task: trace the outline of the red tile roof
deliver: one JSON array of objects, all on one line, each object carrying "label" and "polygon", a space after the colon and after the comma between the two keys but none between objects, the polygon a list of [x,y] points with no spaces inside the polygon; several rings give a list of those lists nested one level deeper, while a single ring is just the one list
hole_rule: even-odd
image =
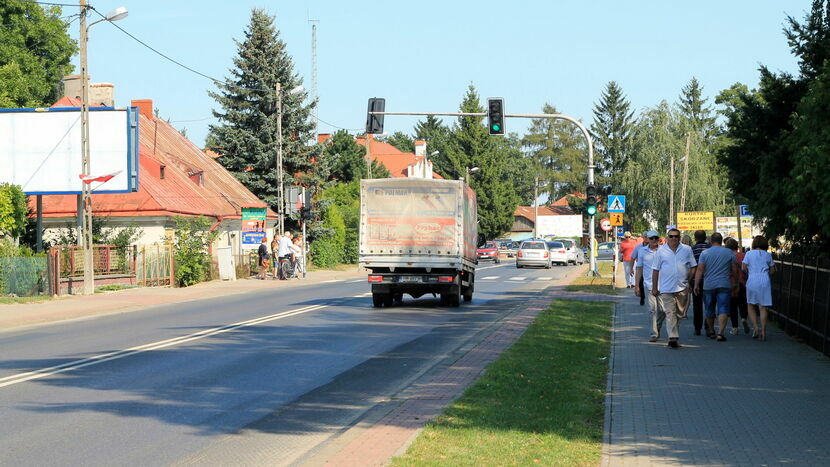
[{"label": "red tile roof", "polygon": [[577,198],[586,199],[586,194],[578,192],[574,192],[564,196],[553,203],[552,202],[552,206],[558,206],[569,207],[568,198],[572,196]]},{"label": "red tile roof", "polygon": [[[241,207],[268,207],[215,160],[193,144],[172,126],[163,120],[141,113],[139,117],[139,190],[134,193],[110,193],[93,195],[93,212],[97,215],[120,217],[169,216],[178,215],[203,215],[216,218],[241,216]],[[71,217],[76,215],[76,195],[43,195],[43,217]],[[62,98],[53,107],[71,107],[78,99]],[[268,208],[266,212],[269,218],[276,218],[276,214]],[[34,206],[34,198],[30,197],[30,205]],[[162,166],[164,170],[163,179],[161,172]]]},{"label": "red tile roof", "polygon": [[[401,151],[389,143],[378,141],[370,136],[370,154],[372,159],[382,163],[389,171],[392,177],[399,178],[407,177],[407,170],[408,166],[416,163],[422,159],[414,154]],[[365,147],[366,143],[365,137],[356,137],[356,142],[360,145]],[[443,177],[433,171],[433,177],[439,179],[443,179]]]},{"label": "red tile roof", "polygon": [[[539,216],[573,215],[577,214],[568,208],[564,208],[560,206],[538,206],[538,212]],[[519,216],[524,217],[532,221],[535,221],[535,208],[532,206],[517,206],[517,207],[514,213],[514,217]]]}]

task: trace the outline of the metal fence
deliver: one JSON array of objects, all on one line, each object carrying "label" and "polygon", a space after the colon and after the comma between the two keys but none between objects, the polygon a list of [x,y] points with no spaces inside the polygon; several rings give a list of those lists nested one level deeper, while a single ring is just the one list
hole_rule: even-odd
[{"label": "metal fence", "polygon": [[787,333],[830,356],[830,296],[830,260],[827,259],[788,255],[774,255],[777,270],[772,279],[773,306],[770,313]]},{"label": "metal fence", "polygon": [[46,256],[36,256],[32,257],[0,257],[0,296],[30,296],[51,294],[50,284],[48,280],[48,262]]}]

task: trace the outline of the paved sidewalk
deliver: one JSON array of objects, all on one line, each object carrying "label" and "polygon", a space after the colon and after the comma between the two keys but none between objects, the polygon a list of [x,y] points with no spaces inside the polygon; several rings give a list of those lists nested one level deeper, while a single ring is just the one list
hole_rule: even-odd
[{"label": "paved sidewalk", "polygon": [[344,271],[328,270],[310,271],[306,279],[284,281],[270,280],[242,279],[234,281],[210,281],[183,288],[159,287],[143,287],[100,293],[88,296],[66,296],[41,302],[20,304],[0,304],[0,330],[9,329],[107,314],[135,311],[155,306],[286,287],[295,287],[328,281],[355,280],[366,277],[366,271],[358,271],[356,267]]},{"label": "paved sidewalk", "polygon": [[625,297],[615,308],[613,346],[606,404],[605,442],[602,465],[770,465],[779,464],[808,465],[830,465],[830,444],[826,430],[830,416],[830,360],[806,346],[798,343],[772,325],[768,327],[768,342],[759,342],[746,335],[728,336],[728,342],[717,342],[704,336],[693,336],[690,320],[681,321],[681,349],[667,349],[665,338],[657,343],[648,343],[647,309],[640,306],[632,292],[623,290]]}]

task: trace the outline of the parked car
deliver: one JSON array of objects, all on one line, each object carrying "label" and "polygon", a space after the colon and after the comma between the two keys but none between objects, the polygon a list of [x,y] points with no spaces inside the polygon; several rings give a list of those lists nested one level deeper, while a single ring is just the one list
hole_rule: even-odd
[{"label": "parked car", "polygon": [[528,240],[522,242],[519,246],[516,257],[516,267],[521,268],[528,266],[541,266],[550,269],[552,264],[549,250],[544,240]]},{"label": "parked car", "polygon": [[491,260],[498,264],[500,263],[499,250],[497,244],[493,241],[488,241],[483,245],[476,249],[477,260],[481,261],[486,260]]},{"label": "parked car", "polygon": [[585,261],[585,257],[582,251],[577,245],[575,241],[571,239],[555,238],[554,237],[553,241],[557,241],[562,242],[565,246],[567,250],[568,254],[568,262],[575,264],[583,264]]},{"label": "parked car", "polygon": [[500,252],[502,252],[506,257],[511,258],[515,256],[518,245],[517,242],[506,240],[504,241],[498,242]]},{"label": "parked car", "polygon": [[550,253],[551,261],[553,263],[559,264],[567,266],[569,261],[569,254],[567,249],[564,243],[560,241],[547,241],[546,244]]},{"label": "parked car", "polygon": [[615,246],[614,242],[604,242],[598,244],[597,251],[597,260],[616,260],[615,251]]}]

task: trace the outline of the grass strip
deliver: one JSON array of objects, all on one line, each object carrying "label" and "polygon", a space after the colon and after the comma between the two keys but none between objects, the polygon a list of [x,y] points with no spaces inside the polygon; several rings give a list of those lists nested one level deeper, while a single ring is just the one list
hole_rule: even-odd
[{"label": "grass strip", "polygon": [[611,304],[607,303],[555,300],[535,321],[512,347],[488,367],[483,375],[440,415],[429,423],[403,456],[393,459],[393,466],[426,465],[596,465],[600,462],[604,414],[604,394],[610,345]]},{"label": "grass strip", "polygon": [[[580,292],[599,293],[609,295],[617,295],[619,291],[614,287],[613,268],[613,261],[597,261],[597,269],[601,277],[587,276],[579,276],[570,284],[565,287],[565,290],[570,291]],[[618,267],[622,267],[621,263]]]},{"label": "grass strip", "polygon": [[16,304],[35,303],[53,300],[53,296],[43,295],[41,296],[35,296],[13,297],[0,297],[0,304]]}]

